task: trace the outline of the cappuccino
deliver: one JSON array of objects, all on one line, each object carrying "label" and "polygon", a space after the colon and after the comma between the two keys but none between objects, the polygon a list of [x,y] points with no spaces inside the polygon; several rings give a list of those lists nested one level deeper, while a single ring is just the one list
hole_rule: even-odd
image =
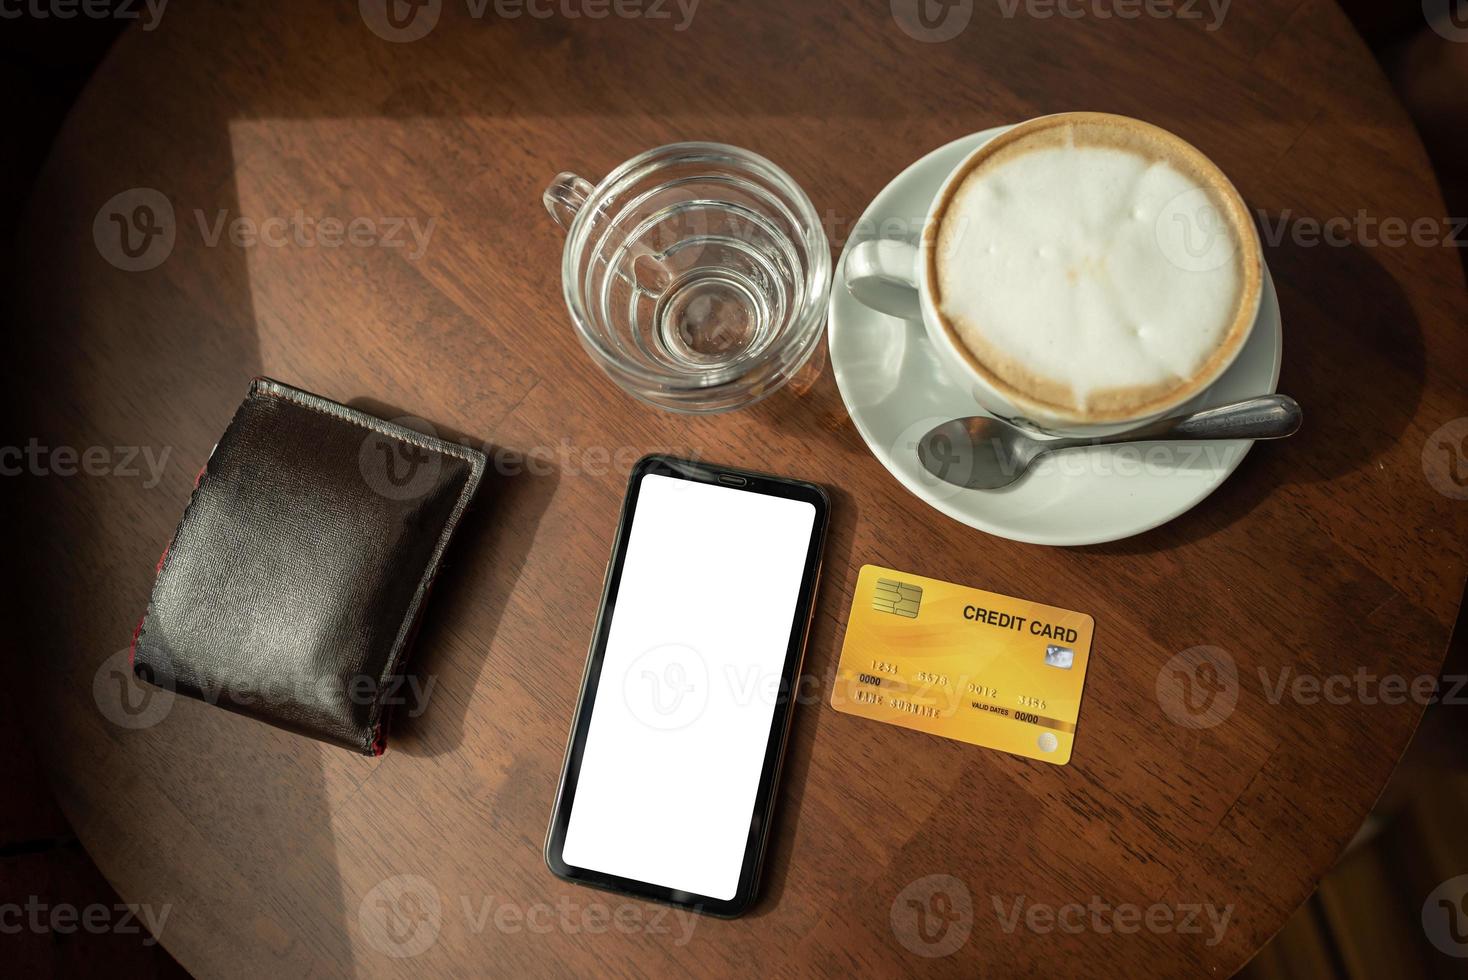
[{"label": "cappuccino", "polygon": [[1168,132],[1133,119],[1097,113],[1069,113],[1025,122],[979,149],[950,181],[927,229],[928,256],[923,272],[942,328],[972,369],[1016,404],[1083,423],[1140,418],[1180,404],[1214,380],[1231,363],[1252,326],[1259,304],[1263,272],[1257,235],[1238,194],[1222,173],[1195,148]]}]

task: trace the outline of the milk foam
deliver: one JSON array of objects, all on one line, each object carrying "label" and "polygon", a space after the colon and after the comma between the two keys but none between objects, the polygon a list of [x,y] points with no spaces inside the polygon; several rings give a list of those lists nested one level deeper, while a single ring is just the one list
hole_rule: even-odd
[{"label": "milk foam", "polygon": [[1159,241],[1159,228],[1173,218],[1178,199],[1206,201],[1201,184],[1164,160],[1108,146],[1052,145],[982,163],[961,182],[941,220],[936,270],[942,310],[967,348],[1001,374],[1039,380],[1036,386],[1008,378],[1023,391],[1058,385],[1070,389],[1070,401],[1082,411],[1097,393],[1175,387],[1193,379],[1224,340],[1237,313],[1243,281],[1239,262],[1191,263]]}]

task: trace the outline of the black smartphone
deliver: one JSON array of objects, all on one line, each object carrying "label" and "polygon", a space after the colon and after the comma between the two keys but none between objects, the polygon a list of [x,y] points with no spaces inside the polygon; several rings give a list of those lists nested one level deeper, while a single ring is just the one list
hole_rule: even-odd
[{"label": "black smartphone", "polygon": [[745,911],[756,894],[819,576],[829,505],[825,491],[813,484],[657,455],[643,458],[633,468],[610,560],[545,848],[547,866],[563,879],[731,918]]}]

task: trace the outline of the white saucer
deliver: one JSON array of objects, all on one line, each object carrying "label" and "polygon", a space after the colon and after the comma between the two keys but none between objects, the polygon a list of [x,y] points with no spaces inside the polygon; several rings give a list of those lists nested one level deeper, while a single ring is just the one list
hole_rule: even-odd
[{"label": "white saucer", "polygon": [[[921,467],[915,448],[917,440],[933,426],[953,418],[980,414],[971,396],[943,372],[919,322],[900,320],[874,311],[857,302],[842,285],[846,254],[858,241],[904,229],[915,240],[932,199],[946,175],[972,150],[1009,127],[998,127],[954,141],[926,155],[903,171],[875,198],[856,227],[866,232],[849,240],[837,267],[830,305],[828,345],[834,374],[846,408],[869,448],[903,486],[946,515],[982,531],[1018,541],[1051,545],[1084,545],[1116,540],[1148,530],[1179,516],[1207,497],[1237,466],[1252,444],[1252,440],[1103,447],[1046,456],[1018,483],[999,491],[968,490],[940,481]],[[1180,411],[1191,411],[1276,391],[1282,355],[1282,327],[1276,291],[1266,266],[1261,311],[1252,334],[1228,372]]]}]

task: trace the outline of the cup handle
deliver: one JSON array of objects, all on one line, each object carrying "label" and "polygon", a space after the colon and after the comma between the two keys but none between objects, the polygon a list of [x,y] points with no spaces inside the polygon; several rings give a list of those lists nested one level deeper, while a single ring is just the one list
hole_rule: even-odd
[{"label": "cup handle", "polygon": [[884,313],[906,319],[921,319],[917,272],[918,249],[910,243],[892,239],[875,239],[858,244],[848,253],[844,267],[844,280],[847,290],[862,304]]},{"label": "cup handle", "polygon": [[[619,267],[613,274],[655,300],[674,278],[672,272],[660,256],[641,241],[631,241],[624,247],[625,254],[630,261],[625,267]],[[562,230],[569,231],[574,221],[597,188],[591,182],[571,172],[562,172],[555,177],[543,193],[542,200],[547,211]],[[591,226],[596,227],[598,222],[608,221],[604,204],[598,212],[590,216]]]},{"label": "cup handle", "polygon": [[576,215],[594,190],[594,185],[589,181],[571,172],[562,172],[556,176],[543,193],[543,204],[551,216],[563,230],[568,230]]}]

